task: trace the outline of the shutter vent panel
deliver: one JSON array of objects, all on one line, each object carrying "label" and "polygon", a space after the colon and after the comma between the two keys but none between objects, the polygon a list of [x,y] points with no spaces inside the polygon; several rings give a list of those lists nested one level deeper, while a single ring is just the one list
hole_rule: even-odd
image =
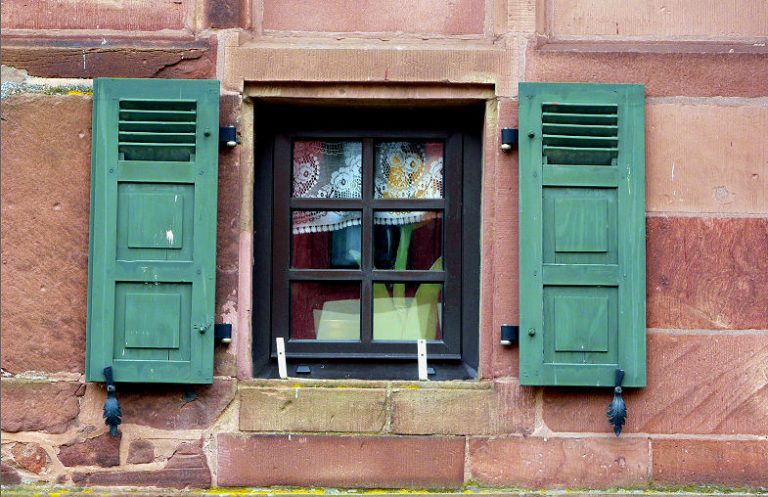
[{"label": "shutter vent panel", "polygon": [[136,161],[156,161],[189,162],[194,160],[196,136],[197,108],[194,100],[165,101],[161,100],[127,100],[120,100],[119,115],[119,151],[121,160]]},{"label": "shutter vent panel", "polygon": [[550,165],[612,165],[618,155],[618,105],[590,104],[570,104],[547,102],[542,105],[543,153],[546,163]]}]

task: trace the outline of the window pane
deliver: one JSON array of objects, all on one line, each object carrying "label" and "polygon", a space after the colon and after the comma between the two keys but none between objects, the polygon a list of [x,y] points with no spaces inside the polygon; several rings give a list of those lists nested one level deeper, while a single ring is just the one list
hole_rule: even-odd
[{"label": "window pane", "polygon": [[442,247],[442,211],[374,211],[374,267],[378,269],[399,270],[443,270]]},{"label": "window pane", "polygon": [[373,336],[374,340],[414,340],[418,339],[437,340],[441,339],[442,319],[442,283],[374,283],[373,287],[374,301]]},{"label": "window pane", "polygon": [[292,267],[303,269],[360,269],[361,248],[360,211],[292,211]]},{"label": "window pane", "polygon": [[443,165],[444,147],[442,142],[423,142],[403,141],[401,142],[378,142],[375,147],[375,198],[420,199],[428,199],[443,198]]},{"label": "window pane", "polygon": [[295,339],[340,340],[359,340],[360,334],[360,284],[356,282],[292,282],[291,287],[291,295],[290,338]]},{"label": "window pane", "polygon": [[356,141],[337,142],[304,140],[293,142],[293,196],[300,198],[360,198],[362,181],[362,142]]}]

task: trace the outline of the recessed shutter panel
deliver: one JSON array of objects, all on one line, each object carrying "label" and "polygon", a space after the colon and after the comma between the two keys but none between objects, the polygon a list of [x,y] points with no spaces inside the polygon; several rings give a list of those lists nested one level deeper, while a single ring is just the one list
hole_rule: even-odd
[{"label": "recessed shutter panel", "polygon": [[95,79],[94,90],[87,351],[86,367],[88,381],[104,381],[103,368],[112,365],[115,382],[212,383],[213,368],[214,319],[219,90],[219,81],[115,79]]},{"label": "recessed shutter panel", "polygon": [[625,370],[624,386],[645,387],[645,261],[644,88],[640,85],[569,84],[562,83],[521,83],[519,88],[520,108],[520,380],[523,385],[613,386],[616,368]]}]

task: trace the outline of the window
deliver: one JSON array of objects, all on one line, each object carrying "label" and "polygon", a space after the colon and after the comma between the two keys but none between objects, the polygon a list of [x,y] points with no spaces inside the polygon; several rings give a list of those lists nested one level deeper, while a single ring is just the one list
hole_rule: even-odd
[{"label": "window", "polygon": [[313,378],[416,378],[416,338],[428,341],[428,358],[434,379],[474,377],[477,361],[479,273],[480,138],[483,109],[474,107],[439,108],[348,108],[262,105],[256,106],[257,160],[254,201],[255,264],[254,291],[254,363],[257,376],[276,376],[275,338],[284,337],[290,374],[304,374]]}]

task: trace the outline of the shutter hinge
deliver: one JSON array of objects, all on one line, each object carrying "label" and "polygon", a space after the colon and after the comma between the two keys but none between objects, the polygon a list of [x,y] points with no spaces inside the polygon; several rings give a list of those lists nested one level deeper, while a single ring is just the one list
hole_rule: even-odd
[{"label": "shutter hinge", "polygon": [[519,326],[507,324],[501,325],[500,340],[501,345],[508,346],[517,345],[519,341]]},{"label": "shutter hinge", "polygon": [[214,326],[214,336],[215,340],[223,344],[227,344],[231,343],[232,339],[232,324],[228,323],[216,323]]}]

